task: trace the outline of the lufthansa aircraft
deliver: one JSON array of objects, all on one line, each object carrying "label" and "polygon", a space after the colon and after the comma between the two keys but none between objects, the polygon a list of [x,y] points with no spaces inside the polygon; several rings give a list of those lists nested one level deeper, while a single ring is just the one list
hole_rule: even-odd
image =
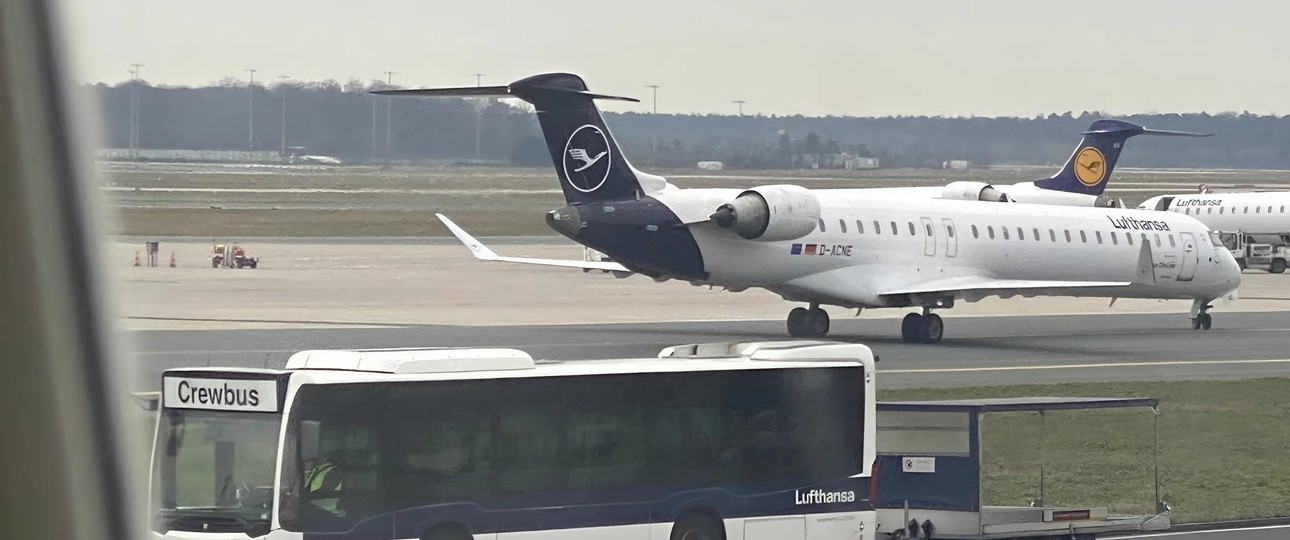
[{"label": "lufthansa aircraft", "polygon": [[680,189],[658,176],[636,170],[621,153],[594,103],[594,99],[634,100],[590,93],[580,77],[562,72],[532,76],[506,86],[384,91],[377,93],[408,96],[511,96],[534,105],[568,205],[545,215],[548,226],[577,242],[611,257],[613,261],[572,261],[499,256],[442,215],[439,219],[482,260],[638,273],[660,281],[674,279],[738,291],[757,286],[808,306],[791,309],[786,321],[791,336],[822,336],[829,331],[829,315],[818,306],[922,308],[904,318],[901,335],[908,342],[940,342],[943,322],[932,310],[952,307],[956,300],[975,301],[988,296],[1077,296],[1119,298],[1191,299],[1192,328],[1211,328],[1210,301],[1234,298],[1241,276],[1236,262],[1200,222],[1183,215],[1150,211],[913,198],[896,205],[863,189],[811,189],[790,185],[767,185],[746,189]]},{"label": "lufthansa aircraft", "polygon": [[910,197],[1013,202],[1073,206],[1094,206],[1105,207],[1122,206],[1103,194],[1127,139],[1139,135],[1194,137],[1209,137],[1213,134],[1207,134],[1149,129],[1127,121],[1112,119],[1101,119],[1093,122],[1068,160],[1057,175],[1038,181],[996,186],[976,181],[957,181],[944,186],[884,188],[871,188],[866,192],[875,197],[906,198]]},{"label": "lufthansa aircraft", "polygon": [[1283,236],[1290,235],[1290,191],[1270,191],[1266,192],[1220,192],[1192,194],[1163,195],[1150,198],[1139,205],[1139,209],[1168,211],[1191,216],[1216,231],[1241,232],[1246,234]]}]

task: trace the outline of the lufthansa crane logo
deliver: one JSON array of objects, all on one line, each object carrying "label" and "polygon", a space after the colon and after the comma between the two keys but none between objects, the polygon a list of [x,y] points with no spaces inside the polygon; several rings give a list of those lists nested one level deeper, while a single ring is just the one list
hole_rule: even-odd
[{"label": "lufthansa crane logo", "polygon": [[1094,187],[1100,184],[1103,180],[1105,176],[1105,160],[1103,154],[1097,149],[1093,147],[1087,147],[1079,151],[1075,158],[1074,171],[1076,177],[1080,183],[1088,187]]},{"label": "lufthansa crane logo", "polygon": [[611,165],[611,150],[606,135],[597,127],[588,123],[576,129],[569,138],[564,148],[563,171],[568,183],[576,190],[586,193],[597,191],[607,180]]}]

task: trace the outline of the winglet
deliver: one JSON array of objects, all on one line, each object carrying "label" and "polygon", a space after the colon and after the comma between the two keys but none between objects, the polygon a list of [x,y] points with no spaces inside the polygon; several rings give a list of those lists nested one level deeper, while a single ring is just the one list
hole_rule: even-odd
[{"label": "winglet", "polygon": [[475,258],[483,260],[500,260],[498,255],[448,218],[442,214],[436,213],[436,217],[444,224],[457,239],[470,249]]},{"label": "winglet", "polygon": [[571,268],[578,268],[586,270],[601,270],[630,276],[633,272],[619,263],[610,261],[583,261],[516,257],[500,256],[484,245],[445,216],[436,212],[436,217],[450,230],[455,237],[471,250],[473,256],[479,260],[492,261]]}]

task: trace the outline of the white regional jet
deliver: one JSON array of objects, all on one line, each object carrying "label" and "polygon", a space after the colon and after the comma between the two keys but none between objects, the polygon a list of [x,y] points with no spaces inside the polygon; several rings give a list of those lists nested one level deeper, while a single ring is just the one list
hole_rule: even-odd
[{"label": "white regional jet", "polygon": [[1256,235],[1290,235],[1290,191],[1269,191],[1265,192],[1221,192],[1188,194],[1163,195],[1150,198],[1139,205],[1139,209],[1166,211],[1189,215],[1216,231],[1228,231]]},{"label": "white regional jet", "polygon": [[481,259],[497,261],[639,273],[659,281],[674,279],[738,291],[758,286],[810,307],[793,308],[786,319],[791,336],[822,336],[829,331],[829,315],[818,306],[922,308],[904,318],[901,334],[906,341],[935,343],[943,337],[943,320],[931,310],[951,307],[956,300],[974,301],[989,296],[1078,296],[1120,298],[1191,299],[1192,328],[1211,328],[1210,301],[1234,298],[1241,276],[1236,262],[1204,225],[1185,215],[1146,211],[914,198],[897,204],[869,196],[866,189],[810,189],[789,185],[768,185],[745,189],[679,189],[660,177],[636,170],[620,151],[592,100],[602,99],[636,100],[592,94],[580,77],[562,72],[532,76],[506,86],[384,91],[380,94],[412,96],[513,96],[534,105],[568,205],[547,213],[547,224],[580,244],[613,257],[612,263],[500,257],[443,216],[439,218]]},{"label": "white regional jet", "polygon": [[1123,206],[1120,202],[1109,199],[1104,193],[1112,173],[1127,140],[1138,135],[1186,137],[1209,137],[1213,134],[1149,129],[1130,122],[1114,119],[1101,119],[1093,122],[1063,167],[1052,177],[1036,181],[997,186],[977,181],[956,181],[944,186],[870,188],[867,192],[872,197],[897,198],[931,198],[1013,202],[1073,206],[1095,206],[1104,207]]}]

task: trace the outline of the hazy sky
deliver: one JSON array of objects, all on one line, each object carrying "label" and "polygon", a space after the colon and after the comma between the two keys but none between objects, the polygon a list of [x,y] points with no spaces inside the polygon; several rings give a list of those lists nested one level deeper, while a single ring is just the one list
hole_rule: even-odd
[{"label": "hazy sky", "polygon": [[651,0],[646,2],[547,0],[442,1],[438,0],[63,0],[73,33],[77,80],[95,82],[124,81],[131,62],[144,63],[143,77],[153,84],[201,85],[255,68],[257,81],[285,74],[307,79],[384,78],[383,71],[395,70],[394,83],[403,86],[474,85],[476,71],[485,73],[484,84],[500,84],[542,71],[571,71],[582,75],[593,91],[641,97],[643,104],[606,104],[607,109],[649,108],[651,91],[643,86],[657,83],[659,112],[734,113],[733,99],[746,100],[745,113],[827,115],[935,114],[996,116],[1091,110],[1121,114],[1144,112],[1243,111],[1290,114],[1290,3],[1283,0],[944,0],[738,0]]}]

